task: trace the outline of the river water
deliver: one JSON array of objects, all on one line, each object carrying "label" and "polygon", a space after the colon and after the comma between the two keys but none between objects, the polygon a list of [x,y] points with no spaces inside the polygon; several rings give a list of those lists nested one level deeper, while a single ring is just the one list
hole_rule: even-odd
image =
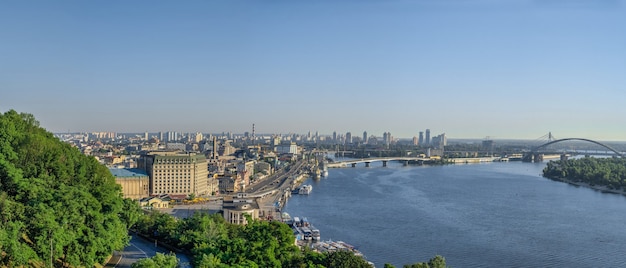
[{"label": "river water", "polygon": [[448,265],[454,267],[626,267],[626,197],[553,181],[540,177],[546,163],[524,163],[518,162],[436,166],[413,166],[405,167],[398,163],[390,163],[386,168],[379,162],[369,167],[330,169],[328,177],[305,183],[314,185],[310,195],[294,195],[283,209],[293,216],[305,217],[321,231],[322,239],[342,240],[356,246],[378,268],[389,262],[397,267],[404,265],[427,260],[437,254],[445,257]]}]

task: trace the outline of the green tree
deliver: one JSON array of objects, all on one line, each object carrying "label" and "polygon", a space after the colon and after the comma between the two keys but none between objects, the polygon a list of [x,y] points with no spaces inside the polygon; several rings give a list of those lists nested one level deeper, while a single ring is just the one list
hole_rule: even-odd
[{"label": "green tree", "polygon": [[106,167],[102,166],[92,157],[87,157],[75,148],[58,140],[50,133],[39,127],[39,123],[30,114],[19,114],[12,110],[0,115],[0,208],[0,239],[4,240],[0,245],[0,266],[37,266],[51,262],[55,266],[92,266],[96,263],[101,263],[113,250],[122,248],[128,241],[126,225],[121,221],[119,216],[122,211],[121,189]]},{"label": "green tree", "polygon": [[364,259],[348,251],[337,251],[333,252],[329,252],[325,254],[328,256],[326,267],[349,268],[371,268],[371,265]]},{"label": "green tree", "polygon": [[227,265],[222,264],[219,258],[214,256],[213,254],[202,254],[201,258],[200,259],[197,263],[196,267],[201,268],[212,268],[227,267]]},{"label": "green tree", "polygon": [[120,216],[121,220],[124,222],[128,229],[129,229],[133,228],[136,223],[138,222],[143,213],[137,201],[127,198],[126,197],[123,201],[123,208],[119,216]]},{"label": "green tree", "polygon": [[174,253],[165,254],[161,253],[157,253],[154,257],[142,259],[136,262],[131,265],[132,268],[173,268],[177,267],[179,262]]},{"label": "green tree", "polygon": [[427,263],[422,262],[409,265],[405,265],[402,267],[407,268],[447,268],[445,260],[445,258],[439,255],[436,255],[436,256],[429,260],[429,262]]}]

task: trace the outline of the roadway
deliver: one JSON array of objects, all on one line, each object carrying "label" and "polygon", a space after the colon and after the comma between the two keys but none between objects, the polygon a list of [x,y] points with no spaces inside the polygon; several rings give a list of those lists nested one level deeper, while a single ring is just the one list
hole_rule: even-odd
[{"label": "roadway", "polygon": [[286,179],[296,174],[301,171],[302,167],[306,162],[305,160],[299,160],[294,164],[289,167],[289,171],[285,171],[285,169],[282,169],[262,180],[248,186],[245,191],[247,193],[252,193],[277,189],[282,186]]},{"label": "roadway", "polygon": [[[131,235],[130,244],[121,251],[114,252],[113,256],[105,266],[106,267],[110,267],[129,268],[134,263],[142,259],[155,256],[157,252],[166,254],[171,251],[161,246],[155,246],[155,243],[135,235]],[[183,254],[177,254],[176,256],[179,260],[180,267],[191,267],[191,259],[187,256]]]}]

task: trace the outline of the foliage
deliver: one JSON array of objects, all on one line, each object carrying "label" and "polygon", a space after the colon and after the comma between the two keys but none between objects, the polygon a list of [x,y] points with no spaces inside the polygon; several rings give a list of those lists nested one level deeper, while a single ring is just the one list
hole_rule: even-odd
[{"label": "foliage", "polygon": [[[430,259],[428,263],[422,262],[411,264],[404,265],[403,268],[447,268],[445,260],[446,259],[439,255],[436,255],[436,256],[431,259]],[[383,266],[386,268],[394,268],[396,267],[388,263],[387,263]]]},{"label": "foliage", "polygon": [[[226,223],[220,214],[195,213],[192,217],[178,220],[171,216],[154,210],[149,214],[141,216],[136,225],[136,229],[140,233],[171,245],[191,252],[195,267],[210,268],[237,267],[289,267],[312,268],[337,267],[372,267],[366,260],[348,251],[341,251],[320,253],[307,249],[300,250],[294,243],[294,236],[290,227],[286,224],[274,221],[260,221],[248,219],[249,225],[237,225]],[[423,267],[445,267],[445,260],[438,255]]]},{"label": "foliage", "polygon": [[326,267],[349,268],[370,268],[371,266],[366,260],[352,253],[352,252],[340,250],[341,251],[328,252],[323,255],[327,255]]},{"label": "foliage", "polygon": [[582,182],[587,183],[593,186],[598,185],[606,186],[611,189],[623,189],[626,185],[626,159],[620,158],[601,158],[586,157],[579,159],[573,159],[549,162],[543,171],[543,175],[548,178],[557,179],[566,179],[575,182]]},{"label": "foliage", "polygon": [[157,253],[154,257],[142,259],[136,262],[131,265],[132,268],[174,268],[178,266],[178,260],[174,253],[167,254]]},{"label": "foliage", "polygon": [[31,114],[19,114],[12,110],[0,115],[0,266],[37,266],[52,261],[54,266],[92,266],[96,263],[102,263],[112,251],[123,248],[128,242],[127,227],[131,218],[122,216],[124,205],[120,188],[106,167],[102,166],[92,157],[85,156],[78,150],[58,140],[50,133],[42,129]]},{"label": "foliage", "polygon": [[309,250],[302,251],[295,246],[293,232],[285,223],[250,220],[248,225],[235,225],[226,223],[220,214],[195,213],[191,218],[177,220],[168,215],[155,211],[147,215],[142,216],[137,223],[138,232],[158,239],[169,244],[192,252],[195,267],[356,267],[370,267],[366,261],[350,252],[330,253],[323,254],[313,252]]}]

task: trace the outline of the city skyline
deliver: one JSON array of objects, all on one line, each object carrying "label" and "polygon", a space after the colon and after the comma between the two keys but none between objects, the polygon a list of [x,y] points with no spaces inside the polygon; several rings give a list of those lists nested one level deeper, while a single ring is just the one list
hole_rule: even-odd
[{"label": "city skyline", "polygon": [[33,114],[50,132],[150,132],[167,131],[216,133],[227,132],[239,133],[250,132],[254,123],[257,133],[306,133],[310,131],[326,135],[351,132],[354,138],[364,132],[379,136],[388,131],[396,138],[412,138],[428,128],[435,134],[445,133],[451,138],[535,139],[551,131],[558,138],[575,137],[607,141],[626,141],[626,107],[622,103],[626,98],[626,15],[625,1],[464,1],[426,1],[278,1],[272,2],[192,1],[183,3],[165,2],[89,2],[55,1],[3,2],[0,8],[0,35],[4,40],[0,46],[0,111],[14,110]]}]

